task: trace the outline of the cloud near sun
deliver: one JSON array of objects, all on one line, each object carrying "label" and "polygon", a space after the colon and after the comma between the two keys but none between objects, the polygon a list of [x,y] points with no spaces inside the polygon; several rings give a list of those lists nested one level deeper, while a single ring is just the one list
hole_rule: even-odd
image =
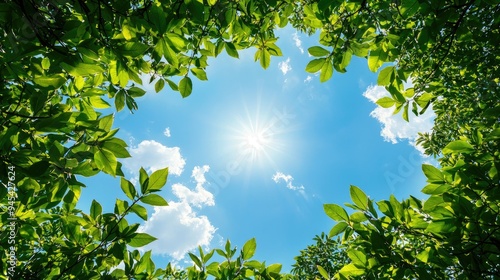
[{"label": "cloud near sun", "polygon": [[281,172],[277,172],[273,175],[272,180],[273,178],[274,182],[279,183],[280,181],[284,181],[286,184],[286,188],[290,189],[291,190],[296,191],[303,195],[305,195],[305,189],[303,185],[297,186],[295,186],[292,184],[293,178],[291,175],[285,175],[285,174]]}]

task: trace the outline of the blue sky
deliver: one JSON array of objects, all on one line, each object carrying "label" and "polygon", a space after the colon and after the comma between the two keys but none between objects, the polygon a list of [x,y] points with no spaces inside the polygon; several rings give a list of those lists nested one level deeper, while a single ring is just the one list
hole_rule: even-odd
[{"label": "blue sky", "polygon": [[[164,207],[148,208],[150,221],[145,223],[130,217],[128,222],[141,222],[141,230],[160,238],[143,249],[152,250],[158,265],[163,266],[172,261],[182,266],[190,260],[185,254],[199,245],[205,248],[220,247],[227,238],[239,248],[251,237],[257,238],[256,258],[267,263],[283,263],[283,271],[288,271],[294,262],[293,257],[312,242],[314,235],[329,231],[334,224],[323,212],[323,203],[342,204],[349,201],[349,184],[357,185],[375,200],[387,199],[391,193],[401,199],[411,194],[422,197],[419,192],[425,181],[420,168],[421,162],[428,162],[412,144],[418,132],[430,129],[432,122],[432,111],[418,119],[411,115],[411,124],[405,123],[400,116],[391,116],[391,110],[377,108],[373,101],[385,94],[384,90],[374,86],[377,74],[369,72],[366,61],[362,59],[353,59],[345,74],[336,73],[328,82],[320,83],[317,76],[303,71],[310,59],[306,48],[317,45],[315,37],[310,38],[289,28],[278,31],[280,38],[277,44],[282,48],[283,57],[272,57],[271,66],[266,71],[253,61],[254,49],[240,52],[240,59],[229,58],[225,53],[209,61],[208,74],[209,81],[201,82],[193,77],[194,87],[192,95],[185,99],[167,87],[158,94],[154,92],[153,85],[144,85],[149,93],[138,100],[139,110],[132,114],[126,110],[115,114],[115,127],[121,128],[118,136],[128,142],[132,158],[123,161],[126,177],[134,180],[141,165],[149,172],[169,166],[170,173],[167,184],[161,193],[171,205]],[[119,186],[119,180],[101,175],[83,181],[89,186],[82,193],[80,207],[87,211],[93,198],[99,201],[107,211],[112,211],[116,198],[125,198]]]}]

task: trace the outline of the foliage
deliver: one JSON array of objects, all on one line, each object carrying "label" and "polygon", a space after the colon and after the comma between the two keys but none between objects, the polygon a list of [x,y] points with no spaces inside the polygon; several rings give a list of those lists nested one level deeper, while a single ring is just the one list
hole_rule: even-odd
[{"label": "foliage", "polygon": [[[126,218],[131,212],[147,220],[146,205],[167,205],[166,201],[156,194],[165,184],[168,170],[163,169],[149,175],[142,169],[137,187],[124,178],[119,159],[129,157],[126,143],[116,136],[119,129],[113,128],[113,116],[101,113],[107,108],[138,110],[135,99],[147,93],[141,87],[146,76],[159,92],[166,86],[187,98],[193,91],[192,76],[205,81],[208,57],[216,57],[223,51],[237,59],[239,49],[256,48],[255,59],[264,68],[269,67],[271,56],[281,56],[274,30],[289,23],[296,29],[311,33],[319,32],[319,45],[308,50],[313,57],[305,70],[312,73],[319,72],[320,81],[327,81],[335,72],[345,72],[353,55],[366,58],[370,70],[378,73],[378,84],[385,87],[391,95],[378,101],[381,107],[394,107],[408,121],[410,110],[417,115],[432,107],[437,114],[433,133],[421,135],[419,141],[429,154],[440,156],[441,167],[422,166],[429,183],[422,191],[430,196],[424,201],[411,197],[400,202],[394,197],[376,203],[356,187],[350,187],[354,213],[349,214],[339,205],[325,205],[325,212],[339,223],[332,228],[331,236],[343,233],[351,263],[344,266],[335,277],[400,278],[499,278],[500,237],[498,184],[499,152],[499,56],[500,4],[495,0],[468,1],[406,0],[399,1],[283,0],[185,0],[92,0],[88,1],[36,0],[3,1],[0,5],[0,180],[7,187],[0,189],[1,204],[0,243],[5,250],[0,251],[2,273],[18,279],[176,278],[203,279],[209,274],[219,279],[245,278],[266,279],[289,277],[280,273],[280,267],[250,260],[255,241],[247,242],[235,260],[233,248],[217,251],[226,261],[207,263],[213,253],[201,252],[194,266],[181,272],[171,267],[156,269],[149,252],[142,254],[126,246],[140,247],[154,240],[151,236],[137,232],[138,224],[129,225]],[[93,176],[101,172],[121,177],[121,188],[128,200],[117,199],[113,213],[103,213],[99,203],[95,200],[88,212],[75,208],[85,185],[78,180],[82,176]],[[11,252],[16,252],[17,261],[10,265]],[[125,269],[114,269],[122,261]],[[326,267],[318,271],[324,276]]]},{"label": "foliage", "polygon": [[313,239],[316,243],[308,246],[303,250],[301,250],[300,255],[295,258],[296,262],[292,267],[291,274],[297,277],[297,279],[319,279],[321,276],[318,266],[325,271],[326,274],[333,276],[345,265],[349,263],[349,259],[346,252],[340,243],[341,241],[330,238],[325,233],[321,233],[321,235],[316,235]]}]

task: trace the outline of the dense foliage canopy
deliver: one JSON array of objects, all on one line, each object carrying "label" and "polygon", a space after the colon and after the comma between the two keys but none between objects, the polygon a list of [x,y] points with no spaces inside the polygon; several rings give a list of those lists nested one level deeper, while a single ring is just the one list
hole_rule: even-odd
[{"label": "dense foliage canopy", "polygon": [[[326,278],[412,279],[417,278],[494,279],[500,276],[499,160],[500,4],[498,0],[352,0],[71,0],[2,0],[0,4],[0,163],[1,232],[0,271],[11,279],[81,279],[122,278],[205,279],[209,274],[218,279],[280,279],[294,276],[280,274],[281,266],[251,260],[256,247],[255,239],[249,240],[238,253],[228,242],[225,248],[190,256],[195,265],[180,272],[173,268],[157,269],[151,259],[151,252],[141,253],[126,246],[139,247],[154,241],[154,237],[137,231],[139,224],[128,224],[126,217],[133,213],[146,221],[147,212],[143,204],[164,206],[168,203],[156,193],[166,184],[168,168],[148,174],[142,168],[137,186],[124,178],[119,159],[129,157],[126,143],[116,136],[118,129],[113,127],[113,115],[103,115],[99,110],[113,106],[119,111],[126,107],[132,111],[138,109],[135,100],[146,93],[141,86],[144,76],[150,77],[158,93],[166,85],[186,98],[193,92],[192,77],[206,81],[207,59],[224,52],[236,59],[240,49],[255,48],[255,59],[266,69],[272,56],[281,56],[274,30],[289,25],[303,32],[319,34],[319,46],[308,48],[312,59],[305,71],[320,74],[320,81],[327,81],[335,71],[344,73],[353,55],[367,59],[369,69],[378,73],[378,84],[386,87],[391,96],[380,99],[377,104],[402,113],[403,119],[410,120],[410,111],[417,115],[432,107],[437,115],[432,133],[420,135],[419,141],[428,154],[438,156],[441,166],[422,165],[428,184],[422,190],[429,197],[423,201],[412,197],[399,202],[394,196],[376,203],[357,187],[351,186],[351,214],[337,204],[324,205],[326,214],[337,222],[329,236],[343,234],[349,262],[333,277],[320,268],[319,273]],[[79,176],[94,176],[100,172],[121,177],[121,187],[128,200],[117,199],[113,213],[103,213],[101,205],[95,200],[88,212],[75,208],[84,187]],[[222,258],[222,262],[210,262],[214,251]],[[114,269],[122,261],[124,269]]]}]

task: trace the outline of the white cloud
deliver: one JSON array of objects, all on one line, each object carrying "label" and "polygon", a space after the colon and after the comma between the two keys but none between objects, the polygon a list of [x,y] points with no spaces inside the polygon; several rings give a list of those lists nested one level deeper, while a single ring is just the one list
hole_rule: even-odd
[{"label": "white cloud", "polygon": [[303,53],[304,53],[304,49],[302,47],[302,41],[301,41],[299,36],[297,32],[295,32],[292,37],[294,41],[297,48],[299,48],[300,52]]},{"label": "white cloud", "polygon": [[169,255],[175,259],[180,261],[184,257],[186,253],[200,246],[205,247],[209,246],[216,230],[207,217],[196,213],[192,206],[198,207],[215,205],[213,194],[205,190],[203,186],[206,182],[204,174],[209,171],[209,166],[205,165],[201,167],[197,166],[192,170],[192,176],[196,182],[196,186],[194,191],[183,185],[175,183],[172,187],[172,192],[180,201],[169,202],[169,206],[163,207],[154,207],[154,212],[145,224],[139,228],[139,231],[147,233],[159,239],[142,248],[143,250],[153,250],[153,254]]},{"label": "white cloud", "polygon": [[186,200],[182,200],[179,202],[169,202],[169,206],[161,207],[154,207],[154,212],[150,218],[145,223],[145,225],[140,227],[139,231],[147,233],[157,238],[157,240],[143,247],[144,250],[153,250],[153,254],[169,255],[178,260],[182,259],[186,253],[194,249],[199,246],[209,246],[216,229],[211,223],[206,216],[198,216]]},{"label": "white cloud", "polygon": [[180,175],[183,171],[185,160],[181,155],[179,147],[172,147],[172,148],[165,146],[160,143],[153,140],[144,140],[135,147],[131,147],[129,151],[132,157],[125,159],[122,161],[125,168],[129,170],[132,174],[136,174],[142,165],[149,173],[167,167],[169,168],[169,174]]},{"label": "white cloud", "polygon": [[292,67],[290,65],[290,58],[287,58],[287,60],[283,62],[279,62],[278,66],[281,71],[282,71],[283,75],[284,75],[288,74],[286,73],[292,70]]},{"label": "white cloud", "polygon": [[313,79],[312,76],[308,75],[304,81],[304,83],[310,83],[312,80]]},{"label": "white cloud", "polygon": [[[370,113],[370,115],[378,120],[382,125],[381,136],[387,141],[394,143],[406,139],[420,151],[422,151],[421,147],[416,146],[415,141],[418,136],[418,132],[427,132],[431,131],[435,115],[431,107],[424,114],[417,117],[410,112],[409,116],[410,118],[410,122],[405,121],[400,114],[393,115],[393,108],[383,108],[377,105],[377,108]],[[382,97],[389,95],[384,87],[376,86],[371,86],[362,94],[367,98],[374,103]]]},{"label": "white cloud", "polygon": [[303,195],[305,195],[305,190],[304,186],[300,185],[301,186],[295,186],[292,184],[293,178],[291,175],[285,175],[285,174],[281,172],[277,172],[273,175],[272,179],[277,183],[280,183],[278,182],[282,181],[286,182],[286,187],[291,190],[296,191],[297,191]]},{"label": "white cloud", "polygon": [[168,126],[164,131],[164,135],[167,137],[171,137],[171,134],[170,129]]},{"label": "white cloud", "polygon": [[181,201],[185,201],[191,205],[201,208],[204,205],[211,206],[215,205],[214,197],[213,194],[206,190],[203,185],[206,181],[204,174],[209,171],[209,165],[204,165],[203,167],[195,166],[192,172],[192,176],[195,180],[197,184],[194,191],[181,184],[175,184],[171,187],[173,192]]}]

